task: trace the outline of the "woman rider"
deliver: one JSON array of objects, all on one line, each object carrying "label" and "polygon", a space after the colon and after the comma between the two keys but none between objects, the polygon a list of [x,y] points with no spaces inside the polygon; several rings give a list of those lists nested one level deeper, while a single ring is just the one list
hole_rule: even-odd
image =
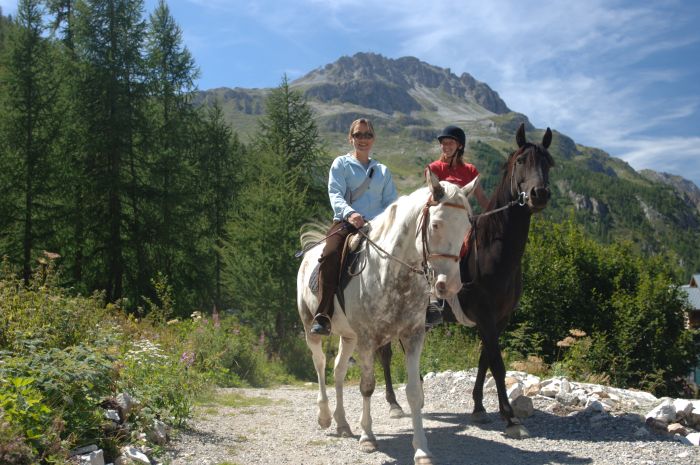
[{"label": "woman rider", "polygon": [[370,157],[370,152],[375,140],[375,133],[371,122],[364,117],[352,122],[348,134],[348,141],[354,147],[352,151],[335,159],[329,171],[328,190],[331,205],[334,212],[334,218],[321,256],[318,276],[319,282],[319,304],[310,333],[321,335],[329,335],[331,331],[331,321],[334,308],[334,297],[338,284],[341,251],[346,238],[351,233],[379,214],[397,198],[397,192],[388,168]]},{"label": "woman rider", "polygon": [[[427,166],[438,178],[457,185],[462,188],[480,174],[473,164],[467,163],[463,160],[466,137],[465,132],[457,126],[451,125],[446,127],[437,138],[441,148],[440,158]],[[430,328],[442,322],[441,306],[432,299],[428,306],[426,318],[426,326]],[[488,200],[482,187],[478,183],[474,192],[482,212],[487,210]],[[463,247],[461,257],[466,249]]]}]

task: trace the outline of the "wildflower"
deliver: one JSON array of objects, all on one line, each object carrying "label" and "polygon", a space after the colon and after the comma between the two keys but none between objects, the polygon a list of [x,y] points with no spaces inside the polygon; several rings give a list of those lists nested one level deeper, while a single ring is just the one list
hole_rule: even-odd
[{"label": "wildflower", "polygon": [[187,368],[191,367],[194,363],[195,359],[195,355],[194,352],[188,351],[184,351],[180,359],[180,362],[184,364]]},{"label": "wildflower", "polygon": [[559,347],[570,347],[575,344],[576,340],[572,337],[571,336],[567,336],[567,337],[560,341],[558,341],[556,345]]}]

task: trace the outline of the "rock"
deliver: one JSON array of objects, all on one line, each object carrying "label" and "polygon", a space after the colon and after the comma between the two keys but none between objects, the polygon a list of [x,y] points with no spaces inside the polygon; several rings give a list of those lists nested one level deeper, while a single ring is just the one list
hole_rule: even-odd
[{"label": "rock", "polygon": [[589,399],[585,407],[585,412],[600,413],[605,412],[605,406],[600,401],[592,399]]},{"label": "rock", "polygon": [[508,389],[515,384],[519,384],[520,382],[518,378],[511,376],[507,376],[505,379],[505,384],[507,389]]},{"label": "rock", "polygon": [[168,429],[166,425],[160,420],[154,419],[151,429],[148,430],[146,434],[148,440],[155,444],[162,445],[166,444],[168,437]]},{"label": "rock", "polygon": [[118,404],[121,408],[123,412],[125,417],[129,414],[138,403],[138,402],[127,393],[121,393],[116,396],[116,400]]},{"label": "rock", "polygon": [[655,420],[661,421],[667,424],[674,422],[676,417],[676,411],[674,405],[674,401],[671,399],[665,399],[656,407],[648,413],[647,412],[646,418],[649,419],[651,418]]},{"label": "rock", "polygon": [[71,456],[84,455],[98,450],[99,448],[95,445],[89,445],[83,447],[77,448],[71,451],[69,455]]},{"label": "rock", "polygon": [[650,433],[648,429],[644,427],[640,427],[635,430],[634,435],[637,438],[644,438],[649,437]]},{"label": "rock", "polygon": [[572,390],[570,382],[565,378],[563,378],[559,387],[559,393],[570,393]]},{"label": "rock", "polygon": [[151,465],[150,459],[142,452],[136,448],[132,446],[126,446],[121,449],[122,454],[125,458],[130,460],[138,464]]},{"label": "rock", "polygon": [[676,411],[676,415],[675,420],[679,421],[688,417],[694,409],[694,405],[689,400],[683,399],[673,399],[673,405]]},{"label": "rock", "polygon": [[529,397],[521,395],[513,400],[511,403],[515,416],[519,418],[526,418],[533,415],[534,411],[533,400]]},{"label": "rock", "polygon": [[79,463],[82,465],[105,465],[103,450],[99,449],[86,454],[84,454],[79,456]]},{"label": "rock", "polygon": [[109,409],[104,412],[104,417],[107,419],[112,421],[116,423],[120,423],[121,419],[118,412],[115,410]]},{"label": "rock", "polygon": [[695,432],[687,435],[685,438],[688,442],[694,446],[696,446],[700,447],[700,432]]},{"label": "rock", "polygon": [[579,402],[579,397],[573,393],[569,392],[570,393],[560,392],[555,397],[558,402],[565,406],[576,406]]},{"label": "rock", "polygon": [[541,387],[539,383],[535,383],[533,384],[526,384],[523,389],[523,394],[530,397],[533,397],[539,394]]},{"label": "rock", "polygon": [[486,390],[495,389],[496,387],[495,379],[493,377],[489,377],[489,378],[484,384],[484,390]]},{"label": "rock", "polygon": [[671,434],[678,434],[682,436],[687,436],[688,432],[688,431],[684,426],[679,423],[673,423],[669,425],[668,424],[667,431]]},{"label": "rock", "polygon": [[522,396],[523,392],[521,387],[519,383],[514,383],[516,384],[511,385],[511,387],[507,389],[507,396],[510,401],[512,401],[517,398],[521,396]]},{"label": "rock", "polygon": [[429,380],[437,377],[435,372],[428,372],[424,377],[423,379],[425,380]]},{"label": "rock", "polygon": [[558,393],[560,389],[561,384],[561,380],[557,379],[550,379],[542,382],[541,384],[542,386],[540,390],[540,394],[547,397],[554,398]]}]

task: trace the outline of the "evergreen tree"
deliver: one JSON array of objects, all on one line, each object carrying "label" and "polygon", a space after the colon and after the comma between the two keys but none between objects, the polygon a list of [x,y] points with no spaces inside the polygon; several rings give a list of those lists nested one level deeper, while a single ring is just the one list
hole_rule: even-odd
[{"label": "evergreen tree", "polygon": [[93,236],[85,240],[95,243],[96,263],[105,265],[104,280],[95,277],[96,281],[89,288],[105,288],[108,300],[115,300],[123,296],[127,255],[124,226],[130,222],[128,215],[134,215],[133,204],[126,203],[129,186],[137,183],[128,167],[137,165],[135,143],[142,122],[140,118],[145,97],[143,86],[144,68],[141,52],[145,37],[145,23],[143,19],[143,2],[139,0],[85,0],[77,4],[75,40],[77,55],[86,69],[79,84],[80,109],[85,118],[86,130],[90,137],[86,140],[86,152],[91,156],[87,161],[86,178],[90,183],[93,204],[85,206],[93,215],[88,234]]},{"label": "evergreen tree", "polygon": [[[146,39],[147,86],[149,95],[149,106],[148,117],[150,129],[149,137],[145,140],[149,163],[147,178],[150,205],[144,205],[148,210],[148,228],[154,233],[150,238],[151,259],[156,270],[165,274],[176,289],[188,289],[191,293],[200,283],[201,274],[194,271],[202,264],[197,262],[196,242],[191,239],[196,236],[197,217],[201,216],[201,207],[198,203],[199,197],[195,189],[196,176],[194,171],[195,159],[193,148],[193,139],[196,116],[191,107],[190,101],[198,71],[190,53],[182,43],[182,33],[172,16],[165,2],[161,0],[149,20]],[[136,248],[142,242],[141,229],[134,230],[133,236],[137,239]],[[139,276],[139,289],[143,288],[143,276]]]},{"label": "evergreen tree", "polygon": [[299,326],[295,302],[296,274],[299,263],[293,256],[299,244],[300,226],[327,211],[328,200],[325,191],[325,176],[320,176],[319,163],[321,152],[317,131],[310,108],[301,94],[290,89],[285,76],[279,87],[272,91],[266,103],[267,111],[260,124],[260,129],[242,167],[243,180],[237,199],[236,208],[227,227],[227,240],[224,252],[226,270],[226,288],[232,300],[261,331],[273,336],[275,346],[279,348],[292,329]]},{"label": "evergreen tree", "polygon": [[53,80],[53,71],[50,46],[43,34],[45,29],[41,5],[38,0],[20,0],[15,24],[5,51],[3,68],[4,74],[0,90],[2,97],[2,131],[4,151],[0,164],[6,174],[1,211],[7,214],[0,228],[7,235],[2,248],[22,265],[22,271],[25,282],[30,279],[33,252],[50,234],[47,215],[50,209],[50,197],[52,173],[51,142],[54,135],[54,101],[56,90]]},{"label": "evergreen tree", "polygon": [[223,267],[222,252],[226,235],[226,221],[233,206],[240,177],[238,173],[245,154],[245,148],[240,142],[237,135],[225,121],[222,108],[217,100],[211,106],[204,109],[200,132],[197,138],[201,143],[197,150],[199,153],[197,170],[199,177],[198,190],[206,217],[206,226],[203,236],[207,259],[205,263],[213,263],[213,270],[207,276],[213,276],[213,289],[208,285],[209,295],[218,309],[224,305],[222,290],[222,275]]},{"label": "evergreen tree", "polygon": [[302,93],[291,89],[286,74],[277,88],[273,90],[266,101],[266,112],[259,124],[259,130],[255,139],[255,144],[262,151],[266,151],[275,154],[285,162],[287,169],[298,171],[299,189],[308,189],[307,204],[311,209],[328,203],[326,189],[327,173],[320,167],[322,150],[318,129],[314,120],[312,110]]}]

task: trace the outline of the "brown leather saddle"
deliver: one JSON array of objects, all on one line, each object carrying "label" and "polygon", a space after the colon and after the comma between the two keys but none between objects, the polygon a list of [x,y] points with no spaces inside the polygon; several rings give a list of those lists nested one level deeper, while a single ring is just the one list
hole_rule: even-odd
[{"label": "brown leather saddle", "polygon": [[[366,241],[365,237],[356,233],[351,233],[346,239],[342,249],[339,271],[339,284],[336,290],[336,295],[344,312],[345,310],[344,291],[347,286],[353,277],[358,275],[363,271],[365,263],[365,255],[366,249],[365,245]],[[317,263],[310,276],[308,286],[317,295],[319,291],[319,283],[318,276],[320,265]]]}]

